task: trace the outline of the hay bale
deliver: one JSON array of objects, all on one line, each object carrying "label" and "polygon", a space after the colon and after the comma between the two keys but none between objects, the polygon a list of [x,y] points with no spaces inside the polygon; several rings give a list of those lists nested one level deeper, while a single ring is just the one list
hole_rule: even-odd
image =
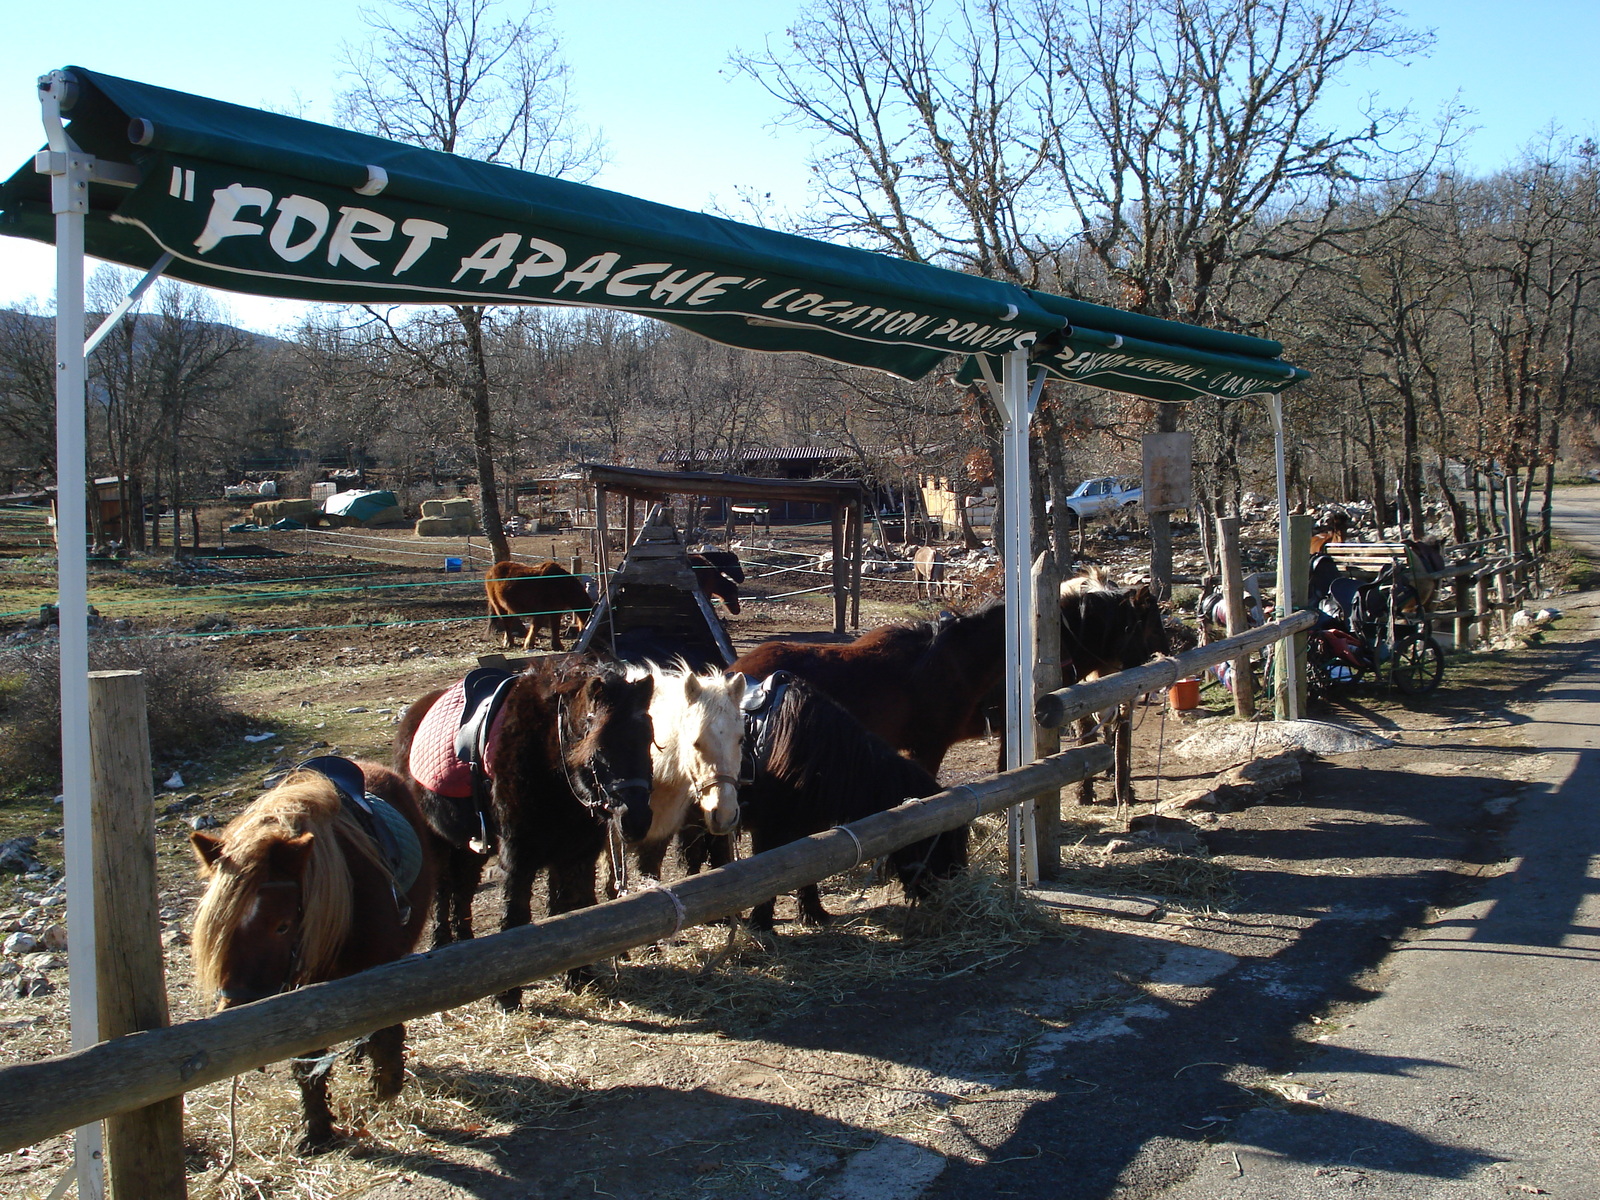
[{"label": "hay bale", "polygon": [[422,502],[420,508],[420,514],[422,518],[438,518],[446,516],[443,506],[444,502],[437,499],[430,499]]},{"label": "hay bale", "polygon": [[320,513],[319,503],[308,498],[287,498],[277,500],[256,502],[251,508],[253,522],[259,525],[269,526],[280,519],[289,518],[309,523],[306,519]]},{"label": "hay bale", "polygon": [[422,517],[416,523],[414,529],[415,535],[419,537],[460,537],[469,536],[474,533],[474,522],[470,519],[443,517]]},{"label": "hay bale", "polygon": [[421,506],[421,516],[431,518],[476,519],[474,503],[470,498],[462,497],[435,499],[424,501]]},{"label": "hay bale", "polygon": [[364,519],[359,523],[368,528],[390,525],[403,525],[406,521],[404,509],[397,505],[393,505],[380,510]]}]

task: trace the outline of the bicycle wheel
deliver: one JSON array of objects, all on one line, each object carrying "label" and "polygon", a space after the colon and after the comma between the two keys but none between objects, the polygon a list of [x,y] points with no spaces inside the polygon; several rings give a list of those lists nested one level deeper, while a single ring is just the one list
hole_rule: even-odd
[{"label": "bicycle wheel", "polygon": [[1397,638],[1392,666],[1392,676],[1397,689],[1408,695],[1425,695],[1434,691],[1441,683],[1444,667],[1443,651],[1430,634],[1408,633]]}]

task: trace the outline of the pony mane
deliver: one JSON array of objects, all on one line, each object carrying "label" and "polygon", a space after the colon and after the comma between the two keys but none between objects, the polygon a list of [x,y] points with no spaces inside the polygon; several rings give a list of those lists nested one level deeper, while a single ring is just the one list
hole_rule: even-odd
[{"label": "pony mane", "polygon": [[[818,801],[835,806],[833,820],[839,823],[857,819],[912,796],[930,795],[940,790],[937,780],[917,764],[899,754],[826,695],[797,679],[791,682],[782,705],[773,716],[766,770]],[[850,780],[848,788],[825,788],[829,780]],[[887,806],[880,801],[886,794],[894,797]]]},{"label": "pony mane", "polygon": [[386,871],[377,847],[345,807],[333,782],[315,771],[298,771],[246,807],[221,833],[221,855],[209,873],[210,883],[197,909],[192,942],[197,985],[203,996],[217,990],[223,950],[253,906],[257,890],[266,880],[266,857],[273,843],[311,833],[313,841],[302,877],[302,921],[299,963],[293,985],[328,978],[350,931],[352,914],[351,874],[345,848],[350,846]]},{"label": "pony mane", "polygon": [[1061,583],[1061,599],[1066,600],[1090,592],[1114,592],[1118,591],[1108,569],[1100,565],[1088,564],[1081,567],[1077,575]]}]

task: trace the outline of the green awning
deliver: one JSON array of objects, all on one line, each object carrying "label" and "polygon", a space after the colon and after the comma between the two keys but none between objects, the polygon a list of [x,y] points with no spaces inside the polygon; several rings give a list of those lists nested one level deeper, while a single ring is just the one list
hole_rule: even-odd
[{"label": "green awning", "polygon": [[[919,379],[951,355],[998,354],[1039,344],[1053,373],[1163,400],[1209,388],[1276,390],[1297,378],[1275,343],[1140,317],[1023,289],[1014,285],[690,212],[607,191],[75,68],[78,97],[68,113],[73,141],[99,159],[133,166],[131,185],[92,184],[86,238],[89,254],[144,269],[173,254],[165,274],[191,282],[248,293],[322,302],[536,304],[606,307],[659,318],[724,343],[757,350],[802,352]],[[0,233],[53,242],[48,180],[28,163],[0,187]]]}]

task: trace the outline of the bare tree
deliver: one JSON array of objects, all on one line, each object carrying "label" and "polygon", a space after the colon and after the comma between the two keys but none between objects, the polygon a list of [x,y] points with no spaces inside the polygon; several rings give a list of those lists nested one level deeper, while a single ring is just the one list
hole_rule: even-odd
[{"label": "bare tree", "polygon": [[54,473],[55,453],[55,374],[54,320],[27,304],[13,311],[0,311],[0,432],[6,441],[5,467],[45,477]]},{"label": "bare tree", "polygon": [[[1428,40],[1403,29],[1384,0],[984,0],[960,6],[949,19],[933,0],[819,0],[796,25],[789,47],[737,61],[788,105],[793,119],[824,135],[815,163],[826,227],[900,254],[1032,284],[1041,283],[1159,317],[1245,328],[1251,319],[1229,304],[1234,267],[1258,257],[1292,257],[1323,236],[1341,182],[1371,175],[1386,159],[1402,114],[1374,113],[1357,130],[1335,131],[1319,115],[1329,86],[1342,70],[1364,59],[1401,56],[1425,49]],[[1170,578],[1170,537],[1165,516],[1152,521],[1156,577]],[[1157,428],[1177,428],[1176,405],[1158,405]],[[1048,224],[1062,210],[1076,226],[1069,236]]]},{"label": "bare tree", "polygon": [[[578,128],[567,88],[569,74],[546,7],[533,4],[502,21],[498,0],[390,0],[384,9],[363,11],[372,35],[366,46],[345,48],[345,75],[351,85],[341,98],[341,114],[349,124],[393,140],[554,175],[587,178],[601,165],[601,146]],[[447,355],[411,336],[398,336],[402,326],[388,315],[381,320],[399,352],[422,351],[417,364],[432,375],[440,389],[457,394],[472,416],[472,436],[485,530],[496,558],[509,558],[495,473],[496,435],[492,402],[496,388],[488,348],[491,335],[483,306],[459,305],[449,308],[459,329]]]}]

